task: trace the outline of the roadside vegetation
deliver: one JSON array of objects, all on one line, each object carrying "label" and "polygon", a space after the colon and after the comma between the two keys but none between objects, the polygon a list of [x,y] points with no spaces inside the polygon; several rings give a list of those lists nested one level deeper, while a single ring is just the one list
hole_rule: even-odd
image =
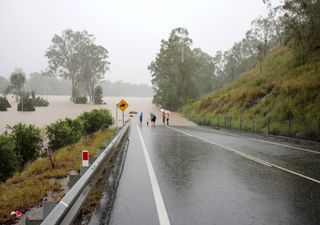
[{"label": "roadside vegetation", "polygon": [[251,29],[247,31],[244,38],[236,43],[227,51],[218,51],[213,57],[199,49],[192,49],[192,40],[186,28],[177,28],[172,30],[167,40],[162,40],[159,52],[148,68],[151,73],[154,92],[153,102],[162,107],[183,112],[189,118],[200,124],[219,126],[230,128],[308,138],[320,138],[320,121],[319,117],[320,107],[319,83],[320,45],[320,16],[320,1],[287,0],[277,7],[273,7],[270,0],[263,0],[269,12],[266,17],[260,17],[252,20]]},{"label": "roadside vegetation", "polygon": [[[73,170],[79,171],[81,162],[81,151],[85,149],[89,150],[91,156],[95,155],[97,149],[106,144],[104,144],[114,133],[114,129],[107,129],[113,122],[109,111],[101,109],[85,113],[73,120],[68,118],[57,121],[49,125],[43,130],[32,125],[27,125],[20,123],[8,129],[10,130],[0,136],[0,183],[0,224],[14,221],[16,217],[10,216],[10,212],[16,210],[24,211],[39,204],[44,197],[46,197],[49,191],[53,191],[57,200],[63,196],[62,186],[57,179],[64,178]],[[95,124],[88,128],[84,125],[89,114],[89,118],[95,117],[101,123]],[[83,120],[79,117],[83,116]]]},{"label": "roadside vegetation", "polygon": [[265,59],[262,63],[262,69],[260,73],[260,65],[256,65],[253,69],[243,74],[229,84],[215,92],[199,99],[191,104],[185,105],[180,111],[199,124],[216,126],[268,133],[268,119],[269,121],[269,133],[275,134],[288,135],[296,137],[317,138],[319,134],[320,92],[320,82],[318,68],[320,68],[320,51],[316,52],[308,58],[305,64],[296,66],[294,55],[290,49],[284,47],[273,50]]}]

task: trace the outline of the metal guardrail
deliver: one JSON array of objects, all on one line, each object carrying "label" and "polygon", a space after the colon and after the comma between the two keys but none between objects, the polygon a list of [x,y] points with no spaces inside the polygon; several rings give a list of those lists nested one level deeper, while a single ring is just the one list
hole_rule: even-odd
[{"label": "metal guardrail", "polygon": [[89,193],[91,188],[89,184],[99,170],[102,166],[108,155],[110,151],[122,138],[126,132],[129,126],[129,122],[127,122],[123,128],[119,132],[95,161],[81,177],[78,181],[66,194],[59,202],[56,206],[44,220],[40,225],[48,225],[69,224],[73,222],[74,218],[78,213],[82,204],[86,198]]}]

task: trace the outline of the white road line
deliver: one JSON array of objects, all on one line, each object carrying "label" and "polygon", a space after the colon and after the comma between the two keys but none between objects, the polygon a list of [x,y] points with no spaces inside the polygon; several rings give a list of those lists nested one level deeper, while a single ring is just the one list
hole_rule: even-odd
[{"label": "white road line", "polygon": [[171,127],[168,127],[168,128],[176,131],[182,133],[191,137],[197,138],[204,141],[220,147],[224,149],[228,150],[237,154],[243,157],[256,162],[270,167],[274,167],[287,172],[304,178],[309,180],[320,184],[320,181],[307,176],[301,174],[290,170],[265,161],[249,155],[235,149],[224,146],[214,142],[185,132],[175,129]]},{"label": "white road line", "polygon": [[316,154],[320,154],[320,152],[319,151],[315,151],[308,149],[292,146],[284,144],[268,141],[262,140],[255,138],[248,137],[241,135],[239,135],[231,133],[220,131],[215,130],[211,129],[201,128],[203,127],[198,127],[196,128],[204,130],[218,133],[223,134],[227,134],[233,136],[244,138],[255,141],[265,143],[276,145],[280,146],[294,149],[299,150]]},{"label": "white road line", "polygon": [[155,173],[149,154],[144,141],[142,135],[138,126],[137,127],[137,128],[141,143],[147,166],[148,172],[150,179],[155,200],[158,215],[159,219],[160,225],[170,225],[170,223],[166,208],[163,199],[159,186]]}]

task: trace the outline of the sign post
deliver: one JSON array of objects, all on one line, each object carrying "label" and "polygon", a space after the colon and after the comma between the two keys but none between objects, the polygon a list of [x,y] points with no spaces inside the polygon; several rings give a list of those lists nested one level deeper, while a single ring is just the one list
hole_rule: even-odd
[{"label": "sign post", "polygon": [[124,112],[128,106],[128,104],[123,98],[117,105],[118,108],[122,111],[122,115],[123,125],[124,127]]},{"label": "sign post", "polygon": [[118,127],[117,123],[118,121],[118,104],[116,104],[116,127]]}]

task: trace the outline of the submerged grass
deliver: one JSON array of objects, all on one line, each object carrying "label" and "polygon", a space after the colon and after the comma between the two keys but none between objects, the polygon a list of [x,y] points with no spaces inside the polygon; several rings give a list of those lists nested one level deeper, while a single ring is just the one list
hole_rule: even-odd
[{"label": "submerged grass", "polygon": [[63,178],[67,176],[71,170],[80,171],[81,155],[81,151],[85,149],[89,150],[91,156],[95,155],[96,150],[107,140],[111,138],[114,133],[114,129],[104,129],[81,139],[80,141],[73,145],[62,148],[56,151],[54,156],[55,160],[55,168],[52,168],[48,158],[40,158],[30,164],[21,172],[15,174],[5,182],[0,183],[0,224],[12,222],[16,219],[12,216],[10,216],[10,212],[16,210],[24,211],[38,204],[47,195],[49,191],[60,192],[62,191],[62,186],[56,182],[52,182],[52,178]]}]

